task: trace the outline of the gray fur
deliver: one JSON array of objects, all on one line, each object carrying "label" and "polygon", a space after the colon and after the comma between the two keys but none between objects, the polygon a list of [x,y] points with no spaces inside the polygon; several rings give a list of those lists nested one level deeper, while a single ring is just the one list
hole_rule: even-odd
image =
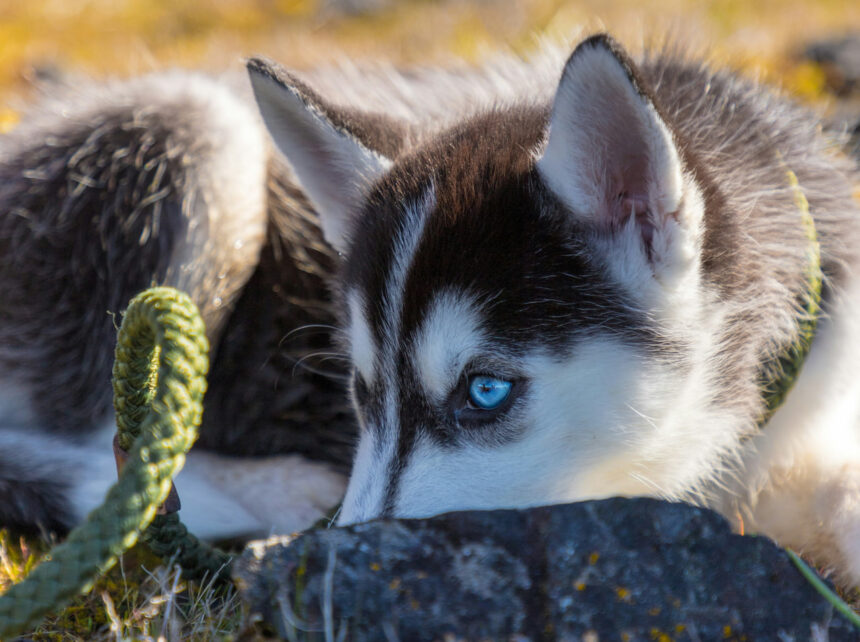
[{"label": "gray fur", "polygon": [[58,444],[53,440],[12,430],[7,425],[0,433],[0,497],[3,501],[0,511],[0,523],[5,528],[28,533],[58,531],[62,532],[77,519],[68,499],[72,484],[70,480],[84,469],[84,462],[73,445]]},{"label": "gray fur", "polygon": [[[263,135],[246,82],[234,77],[215,79],[179,72],[108,84],[59,87],[25,115],[22,125],[0,142],[0,370],[9,399],[0,409],[0,524],[25,529],[70,527],[79,516],[73,498],[99,427],[110,421],[109,375],[117,315],[135,292],[153,283],[173,284],[190,291],[206,319],[215,353],[200,445],[217,452],[249,456],[297,452],[347,470],[355,432],[344,394],[350,364],[331,337],[336,315],[328,290],[338,259],[321,237],[316,213],[289,167],[264,144],[237,155],[237,126],[254,136]],[[754,436],[761,399],[758,383],[761,365],[793,339],[805,247],[785,169],[795,172],[812,206],[822,246],[830,302],[856,270],[860,216],[850,193],[857,167],[837,151],[837,140],[820,134],[816,117],[754,84],[666,51],[647,56],[638,64],[643,83],[653,95],[706,199],[706,227],[702,270],[721,332],[709,357],[713,396],[703,401],[736,418],[718,461],[711,460],[686,498],[716,504],[715,494],[743,467],[740,441]],[[515,113],[529,127],[543,128],[567,50],[549,47],[531,62],[504,55],[482,68],[423,69],[402,72],[383,65],[363,69],[351,64],[304,74],[300,79],[326,100],[332,120],[411,171],[394,172],[374,187],[376,201],[408,195],[443,162],[473,180],[481,175],[468,148],[458,149],[459,136],[484,132],[475,148],[492,158],[494,123]],[[688,368],[685,339],[652,323],[668,363]],[[559,203],[545,190],[538,197],[548,216],[558,216]],[[453,219],[470,204],[441,195]],[[235,195],[260,191],[255,208],[236,203]],[[384,242],[356,248],[368,263]],[[513,150],[498,163],[519,163],[525,150]],[[260,167],[260,182],[246,181],[248,167]],[[391,120],[398,122],[396,134],[383,129]],[[219,117],[228,104],[232,120]],[[15,442],[20,458],[7,455]]]},{"label": "gray fur", "polygon": [[[88,468],[85,450],[112,416],[110,379],[116,328],[129,297],[152,284],[173,285],[189,292],[202,311],[214,350],[209,411],[204,421],[202,441],[211,448],[243,454],[299,451],[320,457],[320,449],[304,436],[319,417],[331,418],[328,459],[346,466],[351,427],[343,408],[328,391],[330,380],[302,369],[292,378],[290,368],[310,350],[326,349],[328,333],[284,338],[301,324],[328,324],[330,317],[324,283],[331,258],[320,240],[313,217],[280,161],[270,159],[256,115],[239,90],[199,75],[175,72],[104,85],[53,86],[48,97],[30,109],[20,126],[0,140],[0,370],[4,378],[0,438],[15,434],[19,448],[4,447],[0,468],[0,527],[66,529],[80,517],[67,490],[104,472]],[[238,187],[253,194],[246,201],[230,198],[224,162],[241,172],[258,165],[258,180]],[[257,136],[260,144],[235,158],[236,138],[246,133],[227,129],[231,117]],[[251,440],[243,449],[240,437],[250,426],[281,437]],[[273,407],[260,403],[291,384],[292,399]],[[251,322],[255,334],[245,335],[234,326]],[[266,302],[265,316],[256,315],[257,306]],[[246,412],[228,411],[232,401]],[[244,305],[239,298],[250,279]],[[220,110],[234,110],[224,121]]]},{"label": "gray fur", "polygon": [[[260,239],[252,239],[238,256],[224,256],[231,240],[210,237],[205,169],[208,158],[220,151],[207,130],[206,106],[194,104],[205,87],[182,94],[181,82],[201,83],[201,79],[165,76],[128,84],[74,89],[37,108],[33,116],[0,142],[0,297],[4,302],[0,336],[0,368],[26,385],[30,404],[49,430],[82,431],[104,417],[110,406],[109,376],[115,319],[130,295],[158,281],[188,290],[199,304],[214,337],[236,292],[250,275],[258,256]],[[235,271],[226,289],[217,275],[223,270]],[[258,211],[256,225],[262,228],[265,212]],[[153,92],[162,92],[161,99],[148,104]],[[224,303],[217,308],[213,302],[218,295]]]},{"label": "gray fur", "polygon": [[799,299],[808,286],[804,270],[808,245],[786,172],[794,172],[810,205],[821,245],[822,265],[825,276],[825,315],[835,296],[857,272],[860,248],[860,210],[851,193],[859,178],[856,162],[840,150],[847,141],[833,133],[823,134],[818,117],[786,98],[727,71],[715,71],[701,63],[689,62],[673,51],[645,58],[640,69],[655,94],[696,177],[704,183],[707,209],[704,269],[716,290],[720,313],[725,315],[721,352],[715,355],[714,369],[720,373],[720,403],[736,405],[741,415],[749,417],[747,429],[754,432],[761,405],[760,369],[796,339]]},{"label": "gray fur", "polygon": [[[99,432],[112,419],[110,377],[116,328],[129,297],[152,284],[174,285],[188,291],[202,311],[214,350],[200,445],[217,452],[250,456],[298,452],[348,471],[355,432],[343,385],[345,367],[330,338],[334,320],[327,285],[334,266],[334,253],[321,239],[316,216],[288,167],[267,149],[238,155],[228,148],[239,135],[216,111],[228,109],[239,124],[265,138],[244,74],[214,78],[177,71],[99,84],[73,76],[41,86],[42,99],[24,109],[21,125],[0,138],[0,389],[0,453],[0,527],[66,529],[79,519],[70,490],[94,472],[86,465]],[[306,74],[338,103],[372,111],[384,107],[409,120],[413,139],[423,130],[439,128],[452,113],[512,96],[523,81],[534,82],[532,68],[524,63],[509,69],[500,64],[494,77],[477,76],[469,69],[400,72],[383,65],[363,70],[349,64]],[[235,190],[260,190],[264,206],[244,209],[220,189],[247,165],[261,165],[265,178],[257,185],[238,185]]]}]

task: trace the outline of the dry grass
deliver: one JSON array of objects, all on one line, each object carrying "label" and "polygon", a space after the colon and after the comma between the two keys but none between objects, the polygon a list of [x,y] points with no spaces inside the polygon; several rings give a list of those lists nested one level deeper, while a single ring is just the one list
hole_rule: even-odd
[{"label": "dry grass", "polygon": [[655,34],[671,33],[690,41],[711,46],[721,61],[761,70],[803,91],[809,90],[809,71],[793,57],[798,45],[818,36],[860,29],[860,9],[854,0],[712,0],[708,1],[668,0],[650,4],[625,0],[521,0],[509,3],[498,0],[384,1],[364,0],[364,4],[384,5],[383,9],[356,15],[326,7],[346,3],[333,0],[108,0],[0,0],[0,92],[22,92],[34,68],[56,67],[94,74],[131,74],[174,65],[220,70],[252,52],[264,53],[295,67],[307,67],[343,57],[392,59],[406,63],[439,63],[452,55],[476,60],[503,45],[525,53],[536,46],[538,35],[564,41],[579,30],[610,29],[627,43],[641,43]]},{"label": "dry grass", "polygon": [[[178,640],[201,641],[228,639],[234,637],[242,625],[242,611],[238,596],[232,587],[218,587],[209,582],[192,583],[181,580],[178,569],[163,563],[142,547],[137,547],[126,553],[111,571],[99,580],[90,592],[75,599],[73,603],[61,612],[49,615],[39,627],[27,635],[35,642],[56,642],[70,640],[101,642],[125,640]],[[12,583],[19,581],[35,566],[49,548],[48,544],[38,541],[12,538],[6,531],[0,531],[0,593]]]},{"label": "dry grass", "polygon": [[[801,45],[813,38],[860,29],[860,5],[854,0],[665,0],[649,4],[628,0],[519,0],[512,2],[497,0],[177,0],[0,0],[0,133],[17,123],[17,112],[36,74],[70,70],[96,77],[137,74],[174,65],[216,71],[239,66],[243,57],[259,52],[299,69],[343,59],[386,59],[403,63],[438,64],[454,57],[477,61],[502,47],[526,54],[544,39],[567,42],[578,33],[608,29],[635,50],[668,34],[709,52],[717,63],[747,69],[804,97],[821,99],[825,79],[821,71],[797,57]],[[359,13],[336,9],[343,4],[377,5],[381,9]]]},{"label": "dry grass", "polygon": [[[41,73],[72,72],[95,76],[130,75],[171,66],[183,66],[215,71],[237,66],[250,53],[262,53],[299,69],[344,58],[383,58],[403,63],[438,64],[455,57],[478,61],[502,46],[527,55],[543,38],[564,42],[579,33],[607,28],[635,50],[667,35],[710,51],[715,62],[745,69],[784,86],[801,97],[816,100],[824,98],[824,77],[820,70],[800,60],[797,54],[808,40],[860,29],[860,5],[854,0],[757,0],[666,0],[648,5],[632,0],[521,0],[515,3],[490,0],[444,0],[376,1],[379,10],[356,14],[333,8],[341,0],[211,0],[0,0],[0,132],[14,127],[33,78]],[[210,586],[185,585],[176,574],[140,550],[133,551],[86,596],[46,622],[32,636],[34,640],[218,639],[235,635],[241,624],[240,608],[234,593],[220,594]],[[0,591],[25,575],[45,551],[43,543],[14,540],[0,532]]]}]

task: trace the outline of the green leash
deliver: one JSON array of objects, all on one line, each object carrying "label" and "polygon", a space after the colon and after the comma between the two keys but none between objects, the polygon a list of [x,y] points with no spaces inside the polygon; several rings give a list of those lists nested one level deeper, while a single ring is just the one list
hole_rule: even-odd
[{"label": "green leash", "polygon": [[787,179],[793,193],[795,203],[800,213],[800,219],[808,241],[806,256],[805,276],[807,287],[801,302],[802,311],[798,318],[798,333],[797,340],[768,364],[763,376],[762,388],[766,407],[758,424],[760,428],[764,427],[783,403],[796,382],[812,344],[821,310],[822,288],[823,276],[821,266],[820,244],[818,240],[814,220],[810,212],[809,204],[795,174],[790,169],[785,168]]},{"label": "green leash", "polygon": [[125,314],[118,338],[114,371],[114,389],[119,445],[129,452],[128,464],[124,467],[116,484],[109,489],[104,503],[90,514],[24,581],[13,586],[0,598],[0,639],[8,639],[37,624],[50,611],[60,609],[77,594],[88,591],[97,577],[109,570],[123,552],[135,544],[144,529],[153,523],[143,537],[161,556],[169,555],[179,546],[178,560],[194,575],[207,572],[228,576],[229,556],[202,546],[183,527],[175,514],[155,516],[157,509],[165,500],[188,451],[197,438],[208,367],[208,341],[197,308],[186,295],[170,288],[158,287],[143,292],[132,300]]}]

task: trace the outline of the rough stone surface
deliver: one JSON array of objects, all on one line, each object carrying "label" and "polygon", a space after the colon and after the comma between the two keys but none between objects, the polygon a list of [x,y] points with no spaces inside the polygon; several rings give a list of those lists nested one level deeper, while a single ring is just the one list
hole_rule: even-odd
[{"label": "rough stone surface", "polygon": [[234,574],[253,620],[260,621],[277,635],[294,639],[333,639],[362,640],[762,640],[859,640],[860,636],[802,577],[785,553],[767,538],[734,536],[722,517],[704,509],[646,499],[613,499],[534,509],[453,513],[426,520],[380,521],[343,528],[311,531],[295,538],[253,544],[235,564]]}]

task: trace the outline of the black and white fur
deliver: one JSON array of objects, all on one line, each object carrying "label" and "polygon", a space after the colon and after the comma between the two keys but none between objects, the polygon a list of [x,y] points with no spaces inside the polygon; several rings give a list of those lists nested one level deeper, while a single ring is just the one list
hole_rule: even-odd
[{"label": "black and white fur", "polygon": [[[22,108],[22,122],[0,142],[0,529],[67,531],[100,502],[116,475],[110,441],[113,431],[110,377],[116,331],[124,307],[135,293],[153,284],[175,285],[189,292],[203,313],[213,351],[200,440],[177,480],[184,522],[201,537],[218,538],[289,532],[309,526],[341,501],[351,461],[356,430],[343,381],[349,372],[332,342],[334,315],[328,285],[338,256],[322,238],[317,214],[289,168],[271,146],[245,73],[213,77],[185,71],[169,71],[99,84],[70,76],[37,88],[37,101]],[[556,72],[555,52],[548,52],[539,63],[502,60],[484,70],[463,68],[399,71],[384,65],[361,68],[349,64],[307,73],[308,80],[338,101],[343,113],[387,111],[387,117],[353,119],[350,126],[379,134],[378,146],[437,130],[475,105],[512,97],[525,86],[538,92]]]},{"label": "black and white fur", "polygon": [[[634,63],[608,38],[584,42],[565,65],[563,51],[549,47],[531,62],[505,56],[482,68],[410,70],[346,65],[296,77],[264,61],[251,63],[252,84],[267,126],[292,167],[271,151],[245,83],[175,71],[104,85],[76,82],[49,88],[0,147],[0,527],[67,530],[99,502],[113,475],[109,376],[117,316],[133,293],[155,282],[187,288],[203,311],[215,351],[200,443],[177,482],[187,523],[203,536],[224,537],[304,528],[337,502],[346,484],[353,424],[343,408],[340,378],[348,374],[361,434],[340,523],[386,515],[419,516],[455,509],[529,505],[619,494],[646,494],[704,503],[837,569],[848,582],[860,582],[860,458],[855,387],[857,207],[850,194],[857,170],[810,115],[758,86],[665,52]],[[822,244],[828,301],[812,353],[787,403],[760,432],[759,370],[794,337],[806,244],[786,169],[794,171],[810,202]],[[464,378],[480,371],[515,381],[511,404],[491,417],[462,413]],[[346,365],[328,334],[337,309]],[[332,305],[326,287],[338,261],[342,253]]]},{"label": "black and white fur", "polygon": [[[344,256],[338,282],[343,343],[352,363],[351,394],[362,432],[339,524],[387,516],[425,516],[456,509],[515,507],[617,495],[648,495],[703,503],[833,568],[849,583],[860,584],[860,380],[856,375],[860,342],[858,275],[860,212],[851,192],[859,179],[856,166],[810,114],[764,88],[667,51],[634,62],[610,37],[599,35],[583,41],[557,73],[467,110],[453,100],[444,126],[427,129],[383,106],[375,115],[342,109],[309,84],[262,60],[249,63],[253,88],[267,127],[320,213],[324,235]],[[809,247],[788,172],[795,173],[815,218],[825,276],[825,309],[810,356],[785,406],[760,430],[762,374],[796,337]],[[483,374],[513,382],[512,394],[499,410],[481,412],[466,401],[468,377]]]},{"label": "black and white fur", "polygon": [[[100,503],[116,475],[111,446],[113,428],[110,377],[117,327],[130,295],[159,282],[187,290],[201,309],[214,350],[200,448],[191,453],[176,485],[184,502],[183,517],[202,536],[219,537],[289,531],[310,525],[340,499],[349,465],[352,423],[337,382],[294,365],[311,353],[330,350],[327,326],[331,319],[325,284],[334,257],[318,231],[316,216],[286,166],[273,156],[246,85],[180,71],[100,85],[77,81],[44,87],[44,98],[25,112],[21,126],[0,139],[0,452],[0,527],[29,531],[69,529]],[[275,484],[285,490],[277,495],[258,492]]]}]

